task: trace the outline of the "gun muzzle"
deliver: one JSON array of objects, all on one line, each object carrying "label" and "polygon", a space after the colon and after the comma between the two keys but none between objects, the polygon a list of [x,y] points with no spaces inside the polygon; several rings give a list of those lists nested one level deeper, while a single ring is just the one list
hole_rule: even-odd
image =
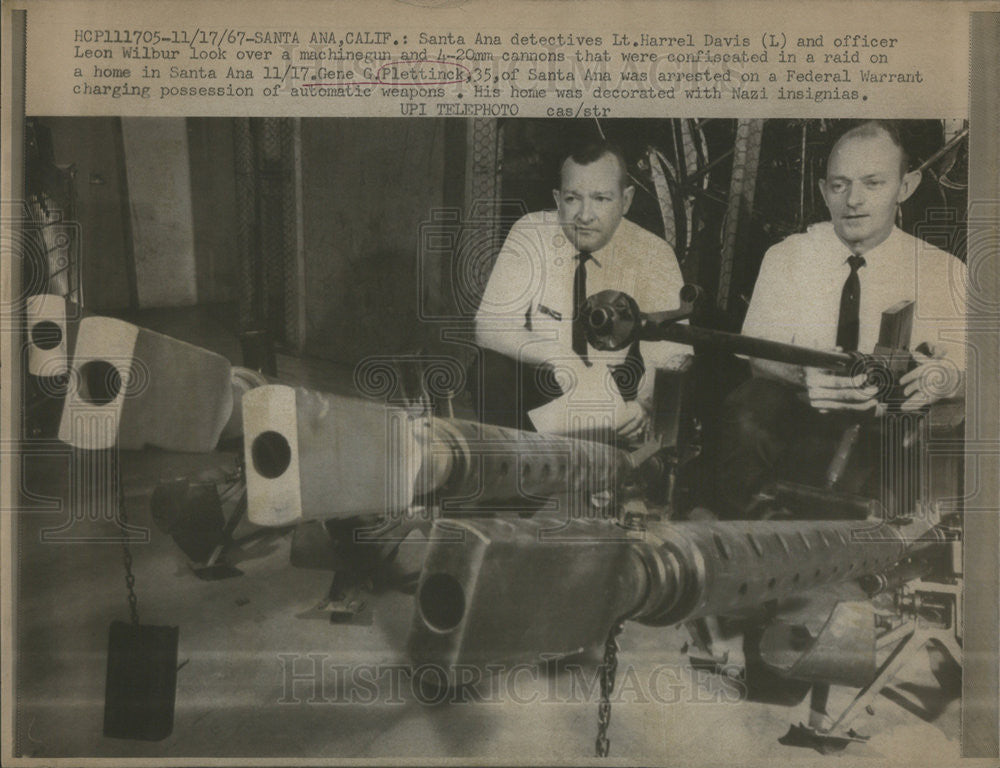
[{"label": "gun muzzle", "polygon": [[68,370],[69,382],[58,434],[61,440],[81,449],[140,449],[148,445],[175,451],[206,452],[213,450],[232,414],[234,402],[232,367],[226,358],[202,348],[113,318],[90,316],[81,319]]},{"label": "gun muzzle", "polygon": [[28,372],[33,375],[47,378],[63,376],[68,374],[82,312],[80,307],[60,296],[48,294],[38,294],[27,298],[25,304],[27,326]]}]

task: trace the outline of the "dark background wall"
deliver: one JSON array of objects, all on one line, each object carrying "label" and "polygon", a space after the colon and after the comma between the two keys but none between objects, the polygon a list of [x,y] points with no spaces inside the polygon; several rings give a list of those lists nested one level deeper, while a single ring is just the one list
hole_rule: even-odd
[{"label": "dark background wall", "polygon": [[99,311],[123,309],[129,307],[130,295],[128,271],[130,267],[131,251],[127,227],[127,194],[119,118],[95,117],[91,118],[46,118],[42,122],[51,132],[56,164],[75,166],[75,217],[81,226],[82,282],[85,287],[84,300],[87,306]]},{"label": "dark background wall", "polygon": [[230,120],[223,118],[186,118],[190,158],[191,192],[198,302],[203,303],[229,302],[237,299],[237,253],[235,243],[236,202],[233,174],[234,163],[233,134]]},{"label": "dark background wall", "polygon": [[367,119],[338,120],[304,119],[301,128],[302,158],[303,252],[305,279],[306,348],[314,354],[352,362],[372,353],[414,350],[423,342],[417,318],[420,239],[421,226],[444,201],[445,127],[443,120],[389,120]]},{"label": "dark background wall", "polygon": [[[135,232],[149,222],[149,214],[129,204],[129,185],[133,195],[156,200],[158,185],[165,181],[153,175],[129,176],[125,166],[125,141],[119,117],[87,117],[79,118],[44,118],[37,121],[50,132],[55,164],[74,168],[74,200],[60,202],[73,210],[73,217],[80,224],[84,305],[92,312],[110,312],[159,306],[160,301],[142,306],[137,284],[144,279],[142,259],[135,259]],[[179,292],[195,298],[196,303],[216,303],[236,300],[235,198],[232,127],[229,118],[175,118],[187,138],[180,157],[190,178],[189,197],[182,212],[157,211],[165,220],[190,229],[195,263],[194,284]],[[142,118],[131,122],[129,154],[148,157],[164,150],[155,140],[143,140]],[[192,280],[192,276],[181,276],[178,269],[172,280]],[[158,258],[169,258],[169,253],[161,253]]]},{"label": "dark background wall", "polygon": [[[302,295],[294,297],[304,315],[304,333],[299,348],[306,354],[352,363],[373,353],[417,350],[423,342],[418,313],[418,282],[433,293],[441,264],[419,264],[421,225],[448,200],[446,188],[461,196],[461,169],[456,167],[456,152],[446,153],[446,136],[451,136],[460,156],[464,134],[442,120],[301,120],[298,147],[298,233],[282,254],[262,254],[262,258],[284,260],[286,270],[302,270]],[[177,269],[164,271],[162,264],[184,239],[171,230],[171,243],[155,254],[160,280],[195,284],[173,286],[178,299],[161,301],[155,306],[197,304],[233,304],[240,299],[240,264],[233,120],[222,118],[177,118],[179,125],[165,126],[174,138],[180,126],[187,143],[178,159],[190,176],[189,199],[171,209],[148,204],[174,180],[127,172],[126,156],[164,165],[157,153],[178,152],[178,142],[157,142],[165,132],[161,121],[144,135],[142,119],[130,121],[124,134],[119,118],[44,118],[37,121],[50,131],[56,164],[74,171],[73,217],[80,223],[84,304],[90,312],[109,313],[152,308],[141,290],[150,259],[137,258],[136,249],[147,253],[165,217],[191,233],[195,269],[186,264],[191,254],[176,252]],[[416,280],[422,265],[433,279]],[[446,172],[458,182],[445,184]],[[260,209],[250,212],[250,218],[262,216]]]}]

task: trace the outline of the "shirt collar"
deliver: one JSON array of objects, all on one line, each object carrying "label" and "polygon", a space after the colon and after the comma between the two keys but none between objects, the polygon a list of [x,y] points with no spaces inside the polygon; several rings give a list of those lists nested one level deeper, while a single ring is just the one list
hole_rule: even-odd
[{"label": "shirt collar", "polygon": [[875,261],[894,251],[902,231],[894,225],[888,236],[880,243],[867,251],[861,255],[866,259],[867,264],[871,265]]},{"label": "shirt collar", "polygon": [[[812,225],[809,229],[817,228],[819,232],[830,244],[829,253],[833,255],[837,263],[847,265],[849,256],[854,255],[850,248],[836,234],[832,222],[828,221],[816,225]],[[900,237],[903,233],[898,227],[894,226],[885,240],[862,254],[868,266],[872,265],[873,261],[895,250]]]},{"label": "shirt collar", "polygon": [[[620,223],[607,243],[599,249],[595,251],[591,251],[588,263],[593,263],[599,268],[603,268],[603,262],[608,259],[613,259],[615,250],[615,243],[625,217]],[[574,254],[579,252],[574,249]],[[570,245],[571,249],[574,246]]]}]

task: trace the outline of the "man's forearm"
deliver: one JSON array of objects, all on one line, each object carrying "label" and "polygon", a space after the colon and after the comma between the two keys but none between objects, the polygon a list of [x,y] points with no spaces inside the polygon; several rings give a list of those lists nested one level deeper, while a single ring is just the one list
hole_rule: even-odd
[{"label": "man's forearm", "polygon": [[636,393],[636,400],[647,414],[652,414],[654,405],[654,392],[655,370],[647,369],[641,378]]}]

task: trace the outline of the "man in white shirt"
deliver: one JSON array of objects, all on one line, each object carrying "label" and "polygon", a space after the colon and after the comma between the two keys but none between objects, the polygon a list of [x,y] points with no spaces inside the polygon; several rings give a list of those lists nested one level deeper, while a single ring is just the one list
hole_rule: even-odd
[{"label": "man in white shirt", "polygon": [[[584,297],[610,288],[632,295],[644,310],[655,311],[677,308],[683,279],[672,248],[662,239],[624,218],[635,194],[620,149],[606,142],[594,142],[567,156],[561,167],[559,189],[552,190],[557,210],[529,213],[513,225],[495,263],[476,317],[476,342],[485,350],[483,420],[529,429],[533,427],[526,413],[552,399],[558,402],[543,417],[534,411],[534,421],[543,423],[539,431],[576,432],[581,423],[605,423],[624,441],[639,439],[650,422],[654,368],[676,366],[688,348],[660,342],[617,352],[600,352],[589,346],[574,318]],[[515,362],[516,373],[500,364],[503,360]]]},{"label": "man in white shirt", "polygon": [[[917,410],[943,399],[958,399],[964,394],[966,267],[959,259],[895,227],[898,206],[918,188],[920,172],[908,170],[908,158],[894,124],[871,120],[849,130],[835,143],[819,186],[832,220],[811,226],[806,233],[793,235],[770,249],[763,260],[742,333],[815,348],[872,351],[878,338],[882,312],[902,300],[916,301],[910,347],[919,366],[902,377],[905,411]],[[850,423],[871,424],[882,409],[876,399],[876,387],[866,385],[863,376],[849,377],[822,370],[751,359],[752,378],[732,394],[724,407],[717,494],[723,516],[738,516],[755,490],[779,476],[821,486],[838,437]],[[871,492],[869,466],[866,479],[858,475],[844,490]]]}]

